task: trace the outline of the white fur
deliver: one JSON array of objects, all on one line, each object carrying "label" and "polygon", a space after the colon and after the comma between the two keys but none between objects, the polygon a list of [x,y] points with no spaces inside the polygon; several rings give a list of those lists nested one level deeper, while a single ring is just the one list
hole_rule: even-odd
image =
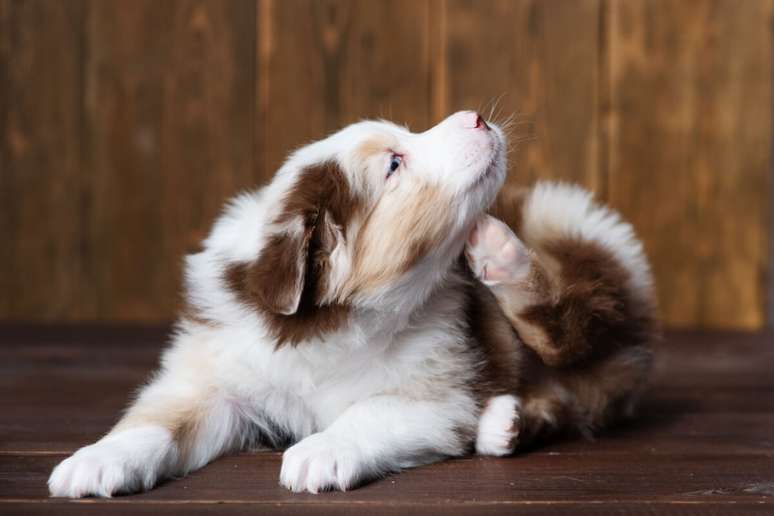
[{"label": "white fur", "polygon": [[641,243],[636,237],[632,225],[623,220],[618,213],[595,202],[590,192],[578,186],[559,182],[539,182],[531,191],[524,207],[523,236],[529,247],[538,246],[541,241],[570,237],[598,243],[611,253],[630,273],[629,285],[633,295],[649,297],[653,288],[650,268]]},{"label": "white fur", "polygon": [[519,431],[519,416],[520,402],[514,395],[501,395],[490,399],[480,417],[476,442],[476,452],[481,455],[504,456],[513,453]]},{"label": "white fur", "polygon": [[82,448],[55,468],[50,477],[48,484],[51,493],[58,496],[75,498],[90,495],[109,497],[113,494],[151,488],[162,474],[171,470],[177,459],[177,453],[169,431],[160,427],[139,427],[109,435],[94,444]]},{"label": "white fur", "polygon": [[[185,282],[188,302],[210,325],[183,319],[154,380],[146,386],[118,426],[102,440],[75,453],[55,469],[48,484],[53,496],[78,497],[150,489],[160,478],[183,474],[200,467],[223,453],[250,445],[256,435],[278,446],[287,437],[298,443],[285,452],[280,481],[291,490],[346,489],[361,481],[392,471],[466,452],[468,443],[458,435],[475,431],[479,411],[470,387],[479,356],[472,356],[464,321],[461,279],[449,272],[476,217],[489,205],[504,179],[505,167],[502,136],[496,127],[489,132],[470,127],[471,113],[458,113],[425,133],[415,134],[388,123],[362,122],[294,152],[267,187],[232,200],[204,243],[204,252],[186,257]],[[442,213],[450,219],[450,231],[427,258],[399,278],[357,298],[351,324],[322,338],[279,347],[260,311],[241,303],[222,278],[225,266],[256,259],[271,231],[294,231],[292,224],[281,229],[270,224],[282,208],[282,200],[303,167],[331,160],[337,161],[361,195],[381,198],[380,202],[399,203],[411,190],[398,192],[395,185],[425,184],[444,192],[451,204]],[[376,134],[389,138],[396,151],[405,155],[405,171],[385,185],[384,157],[360,164],[352,152],[361,141]],[[334,252],[332,282],[344,282],[352,270],[347,248]],[[165,425],[177,428],[181,421],[188,425],[189,444],[178,447]]]}]

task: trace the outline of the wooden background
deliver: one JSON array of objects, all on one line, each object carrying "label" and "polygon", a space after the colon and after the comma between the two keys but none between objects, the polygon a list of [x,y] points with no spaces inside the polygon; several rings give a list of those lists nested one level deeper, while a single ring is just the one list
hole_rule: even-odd
[{"label": "wooden background", "polygon": [[580,181],[623,212],[641,233],[654,265],[664,317],[669,326],[758,328],[766,325],[772,254],[771,136],[772,116],[772,0],[577,0],[428,0],[350,1],[248,0],[208,1],[0,0],[0,319],[42,321],[120,320],[163,321],[172,318],[178,299],[181,255],[198,242],[228,196],[267,180],[290,149],[362,117],[383,116],[421,130],[460,108],[487,108],[497,97],[502,114],[519,113],[513,137],[523,141],[511,164],[510,181],[522,184],[541,177]]}]

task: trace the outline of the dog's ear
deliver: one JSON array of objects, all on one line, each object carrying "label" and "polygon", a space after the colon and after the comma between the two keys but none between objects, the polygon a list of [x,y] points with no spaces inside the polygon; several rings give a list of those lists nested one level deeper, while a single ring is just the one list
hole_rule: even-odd
[{"label": "dog's ear", "polygon": [[305,285],[310,259],[310,245],[314,228],[304,221],[303,227],[293,231],[278,232],[269,236],[257,260],[249,270],[245,279],[249,290],[261,306],[270,312],[277,314],[290,315],[298,311]]},{"label": "dog's ear", "polygon": [[270,222],[259,254],[253,262],[233,267],[227,272],[228,285],[240,295],[241,299],[267,313],[281,316],[300,315],[306,316],[325,303],[332,264],[329,257],[345,238],[344,228],[357,208],[357,204],[340,169],[332,162],[302,169],[294,183],[281,199],[274,219]]},{"label": "dog's ear", "polygon": [[257,260],[248,271],[245,279],[249,290],[263,308],[274,314],[287,315],[296,314],[299,310],[320,304],[328,285],[328,275],[330,271],[330,255],[344,239],[341,228],[335,223],[330,211],[309,211],[297,228],[275,233],[269,236]]}]

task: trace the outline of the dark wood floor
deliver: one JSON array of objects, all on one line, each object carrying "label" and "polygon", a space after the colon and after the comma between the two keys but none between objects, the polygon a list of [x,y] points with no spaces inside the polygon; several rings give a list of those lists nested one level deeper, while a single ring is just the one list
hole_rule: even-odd
[{"label": "dark wood floor", "polygon": [[114,421],[132,391],[152,369],[165,339],[165,330],[110,327],[37,327],[0,326],[0,514],[103,514],[181,512],[186,514],[235,513],[282,511],[294,514],[405,514],[419,512],[431,514],[546,513],[583,512],[591,514],[774,514],[774,335],[670,333],[658,349],[657,369],[652,387],[641,408],[638,420],[600,436],[595,442],[564,440],[520,456],[503,459],[471,457],[411,470],[347,493],[293,494],[278,486],[279,453],[244,454],[223,458],[188,477],[168,482],[149,493],[106,500],[57,501],[47,497],[46,478],[54,465],[77,448],[98,438]]}]

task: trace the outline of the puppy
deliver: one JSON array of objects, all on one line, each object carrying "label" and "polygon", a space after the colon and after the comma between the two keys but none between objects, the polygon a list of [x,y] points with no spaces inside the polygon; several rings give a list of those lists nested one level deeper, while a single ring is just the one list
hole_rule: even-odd
[{"label": "puppy", "polygon": [[501,130],[473,112],[460,112],[418,135],[388,122],[360,122],[293,153],[268,186],[235,199],[215,224],[200,253],[187,256],[185,268],[186,304],[160,368],[114,428],[98,442],[82,448],[55,468],[48,482],[53,497],[105,496],[147,490],[162,479],[187,474],[223,454],[259,446],[285,448],[278,481],[292,491],[345,490],[388,473],[476,450],[481,454],[505,455],[543,431],[566,428],[591,429],[632,404],[646,377],[650,361],[647,345],[652,327],[651,286],[647,263],[630,227],[577,188],[546,184],[524,192],[506,191],[494,205],[494,214],[506,223],[482,215],[493,203],[506,175],[505,140]]}]

